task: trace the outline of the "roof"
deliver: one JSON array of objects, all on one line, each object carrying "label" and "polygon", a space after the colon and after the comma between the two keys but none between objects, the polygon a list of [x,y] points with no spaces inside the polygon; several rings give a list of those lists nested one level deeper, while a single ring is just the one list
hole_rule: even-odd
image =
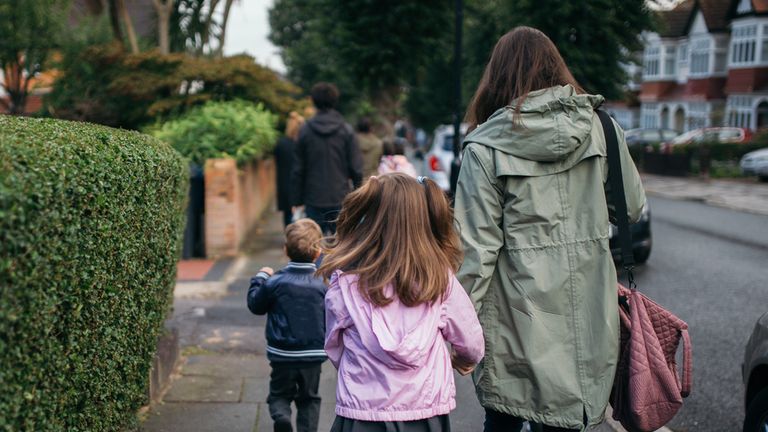
[{"label": "roof", "polygon": [[[710,32],[727,31],[729,22],[729,15],[731,11],[733,3],[731,0],[684,0],[671,10],[657,12],[660,19],[660,25],[659,36],[672,38],[685,36],[688,32],[691,24],[695,15],[698,11],[702,12],[707,27]],[[768,0],[752,0],[756,11],[759,4],[768,10]]]},{"label": "roof", "polygon": [[685,0],[670,10],[662,11],[658,12],[660,23],[659,35],[662,37],[681,37],[687,34],[689,23],[692,19],[692,12],[695,4],[695,0]]}]

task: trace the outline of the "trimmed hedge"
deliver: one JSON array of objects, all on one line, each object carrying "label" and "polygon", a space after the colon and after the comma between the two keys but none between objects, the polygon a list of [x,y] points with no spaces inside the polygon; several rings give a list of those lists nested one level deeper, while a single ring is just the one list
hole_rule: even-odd
[{"label": "trimmed hedge", "polygon": [[146,402],[148,373],[162,323],[168,313],[181,242],[188,177],[187,162],[170,147],[147,135],[87,124],[52,120],[0,116],[0,390],[0,431],[117,431],[135,423],[135,410]]}]

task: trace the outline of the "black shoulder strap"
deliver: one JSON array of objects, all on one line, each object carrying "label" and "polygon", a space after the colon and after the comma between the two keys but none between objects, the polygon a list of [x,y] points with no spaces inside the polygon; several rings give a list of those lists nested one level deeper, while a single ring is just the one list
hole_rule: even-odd
[{"label": "black shoulder strap", "polygon": [[628,275],[631,289],[634,283],[631,271],[635,265],[632,247],[632,241],[627,212],[626,198],[622,176],[619,145],[614,125],[610,117],[605,111],[598,109],[596,112],[600,119],[606,141],[608,165],[609,170],[608,179],[610,183],[610,198],[614,206],[616,220],[617,224],[622,257],[622,262],[624,269],[628,271]]}]

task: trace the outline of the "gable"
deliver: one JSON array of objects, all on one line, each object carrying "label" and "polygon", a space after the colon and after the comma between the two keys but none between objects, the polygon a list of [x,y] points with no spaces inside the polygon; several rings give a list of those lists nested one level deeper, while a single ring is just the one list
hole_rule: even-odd
[{"label": "gable", "polygon": [[697,34],[704,34],[708,33],[708,29],[702,12],[699,9],[696,14],[690,29],[689,33],[690,35]]},{"label": "gable", "polygon": [[754,10],[752,8],[752,4],[751,0],[740,0],[738,5],[737,8],[737,13],[740,14],[745,14],[750,13]]}]

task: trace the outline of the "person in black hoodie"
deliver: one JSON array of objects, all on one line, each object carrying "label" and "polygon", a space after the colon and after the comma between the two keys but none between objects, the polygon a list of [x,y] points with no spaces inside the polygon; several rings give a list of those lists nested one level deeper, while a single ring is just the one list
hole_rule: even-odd
[{"label": "person in black hoodie", "polygon": [[314,85],[311,91],[311,98],[318,111],[316,115],[305,123],[300,130],[296,147],[292,180],[294,206],[304,206],[307,217],[318,223],[325,234],[334,234],[336,229],[336,220],[344,198],[351,190],[360,186],[363,179],[363,162],[353,129],[335,109],[339,96],[339,91],[333,84],[321,82]]},{"label": "person in black hoodie", "polygon": [[319,257],[322,234],[319,227],[314,221],[305,218],[288,225],[285,232],[286,239],[285,250],[291,262],[276,274],[270,267],[264,267],[252,278],[247,296],[247,306],[252,313],[259,315],[267,314],[266,336],[267,342],[267,356],[272,369],[270,377],[268,404],[275,432],[291,432],[291,403],[295,402],[297,409],[297,431],[302,432],[317,432],[320,409],[319,382],[322,364],[327,358],[324,350],[325,324],[324,297],[327,289],[323,278],[315,275],[316,269],[314,262]]}]

